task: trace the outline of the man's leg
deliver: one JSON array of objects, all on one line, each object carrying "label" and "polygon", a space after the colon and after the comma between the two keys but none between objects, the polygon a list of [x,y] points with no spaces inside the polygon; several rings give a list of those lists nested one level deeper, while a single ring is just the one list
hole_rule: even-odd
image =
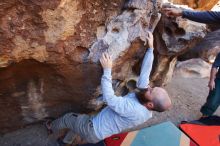
[{"label": "man's leg", "polygon": [[55,120],[51,123],[51,130],[54,132],[60,132],[60,130],[67,129],[75,130],[73,129],[75,129],[75,125],[78,115],[79,114],[72,113],[68,113],[63,116]]},{"label": "man's leg", "polygon": [[209,95],[208,95],[206,103],[202,106],[201,110],[200,110],[204,116],[209,116],[213,115],[213,114],[216,110],[218,107],[220,103],[220,79],[216,79],[215,82],[215,89],[214,89],[211,91],[209,91]]},{"label": "man's leg", "polygon": [[51,130],[54,132],[59,132],[63,129],[68,129],[69,131],[66,135],[63,140],[63,142],[70,144],[74,142],[75,143],[84,143],[86,142],[95,143],[99,141],[100,141],[95,135],[95,133],[91,119],[91,117],[87,115],[82,115],[73,113],[69,113],[59,118],[51,123]]},{"label": "man's leg", "polygon": [[72,143],[75,139],[77,136],[75,128],[78,126],[76,126],[77,122],[77,118],[79,115],[80,114],[72,113],[68,113],[63,116],[51,122],[50,127],[50,128],[55,136],[55,137],[59,138],[58,137],[66,135],[65,136],[63,140],[63,142],[68,144],[72,144]]}]

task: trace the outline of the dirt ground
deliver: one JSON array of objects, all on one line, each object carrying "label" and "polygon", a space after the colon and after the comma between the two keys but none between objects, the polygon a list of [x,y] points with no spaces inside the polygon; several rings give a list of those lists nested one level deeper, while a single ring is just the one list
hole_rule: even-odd
[{"label": "dirt ground", "polygon": [[[205,101],[208,94],[208,86],[207,88],[208,79],[192,78],[186,78],[174,77],[170,83],[166,87],[169,93],[172,98],[173,106],[169,111],[162,113],[154,113],[153,118],[149,120],[146,124],[148,126],[154,124],[160,123],[166,121],[171,121],[175,124],[178,125],[181,121],[186,120],[190,121],[197,119],[202,115],[199,111],[201,106]],[[0,137],[0,146],[44,146],[47,140],[47,136],[46,131],[42,124],[35,124],[11,133],[9,133]],[[220,109],[218,109],[215,115],[220,115]]]}]

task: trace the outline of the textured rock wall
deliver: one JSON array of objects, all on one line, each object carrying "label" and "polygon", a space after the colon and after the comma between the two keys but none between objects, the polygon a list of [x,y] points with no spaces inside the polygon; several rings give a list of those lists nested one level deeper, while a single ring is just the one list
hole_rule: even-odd
[{"label": "textured rock wall", "polygon": [[89,49],[96,40],[96,36],[101,28],[105,28],[105,24],[115,16],[119,14],[124,3],[124,0],[103,1],[105,0],[95,0],[91,2],[86,0],[50,0],[46,1],[36,0],[14,0],[10,1],[4,0],[0,2],[0,59],[0,109],[0,128],[2,133],[10,129],[14,129],[29,123],[35,122],[49,116],[58,116],[63,113],[71,110],[83,112],[88,106],[89,100],[94,98],[94,94],[97,87],[100,83],[101,68],[98,64],[90,62],[88,58],[89,54]]},{"label": "textured rock wall", "polygon": [[0,1],[0,30],[1,34],[0,39],[0,75],[0,105],[1,110],[0,114],[1,132],[7,131],[11,129],[15,129],[26,124],[36,122],[46,117],[51,116],[56,117],[68,111],[85,112],[97,108],[94,100],[100,93],[99,86],[100,82],[101,70],[98,60],[102,52],[108,50],[113,57],[115,62],[113,72],[114,82],[117,83],[124,80],[134,74],[132,70],[133,66],[142,58],[145,50],[144,43],[146,40],[146,33],[149,29],[153,31],[159,19],[159,16],[157,11],[161,4],[160,1],[137,0],[126,1],[126,6],[123,0],[115,0],[111,1],[97,0],[92,1],[80,0],[59,0],[55,1],[23,0],[5,1]]},{"label": "textured rock wall", "polygon": [[194,9],[205,10],[210,10],[214,7],[216,3],[218,3],[219,0],[168,0],[171,2],[175,4],[184,5],[186,5]]},{"label": "textured rock wall", "polygon": [[[175,66],[177,61],[177,57],[188,52],[190,49],[200,42],[205,36],[207,32],[207,29],[205,24],[198,23],[184,19],[180,17],[174,18],[170,18],[164,15],[162,15],[161,19],[156,29],[154,34],[155,40],[156,56],[152,74],[151,79],[151,80],[154,85],[165,85],[169,82],[172,77]],[[164,5],[165,8],[168,5]]]},{"label": "textured rock wall", "polygon": [[194,47],[193,47],[188,51],[184,54],[180,56],[179,55],[179,60],[185,60],[193,58],[201,58],[207,62],[212,63],[213,63],[216,56],[220,50],[220,30],[215,30],[215,31],[208,33],[201,42]]}]

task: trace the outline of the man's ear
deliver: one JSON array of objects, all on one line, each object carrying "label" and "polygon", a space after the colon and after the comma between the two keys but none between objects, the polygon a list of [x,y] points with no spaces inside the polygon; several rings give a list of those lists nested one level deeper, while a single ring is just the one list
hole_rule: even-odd
[{"label": "man's ear", "polygon": [[155,107],[154,106],[153,102],[148,102],[145,104],[145,108],[146,107],[151,110]]}]

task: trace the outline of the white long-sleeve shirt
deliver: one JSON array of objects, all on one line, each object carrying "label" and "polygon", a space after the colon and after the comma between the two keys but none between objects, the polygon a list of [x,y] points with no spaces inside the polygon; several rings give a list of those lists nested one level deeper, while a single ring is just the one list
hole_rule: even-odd
[{"label": "white long-sleeve shirt", "polygon": [[[130,93],[123,97],[119,96],[116,96],[112,87],[112,82],[111,69],[105,69],[101,80],[101,84],[103,96],[103,100],[107,103],[107,107],[106,107],[98,114],[92,119],[93,125],[95,132],[96,136],[101,140],[114,134],[117,134],[125,130],[136,126],[141,124],[145,122],[150,118],[152,117],[152,112],[147,109],[146,107],[139,103],[138,99],[136,97],[135,93]],[[149,48],[145,55],[142,65],[141,70],[140,76],[137,85],[137,87],[142,89],[147,88],[148,88],[150,72],[151,72],[154,57],[153,53],[153,49]]]}]

